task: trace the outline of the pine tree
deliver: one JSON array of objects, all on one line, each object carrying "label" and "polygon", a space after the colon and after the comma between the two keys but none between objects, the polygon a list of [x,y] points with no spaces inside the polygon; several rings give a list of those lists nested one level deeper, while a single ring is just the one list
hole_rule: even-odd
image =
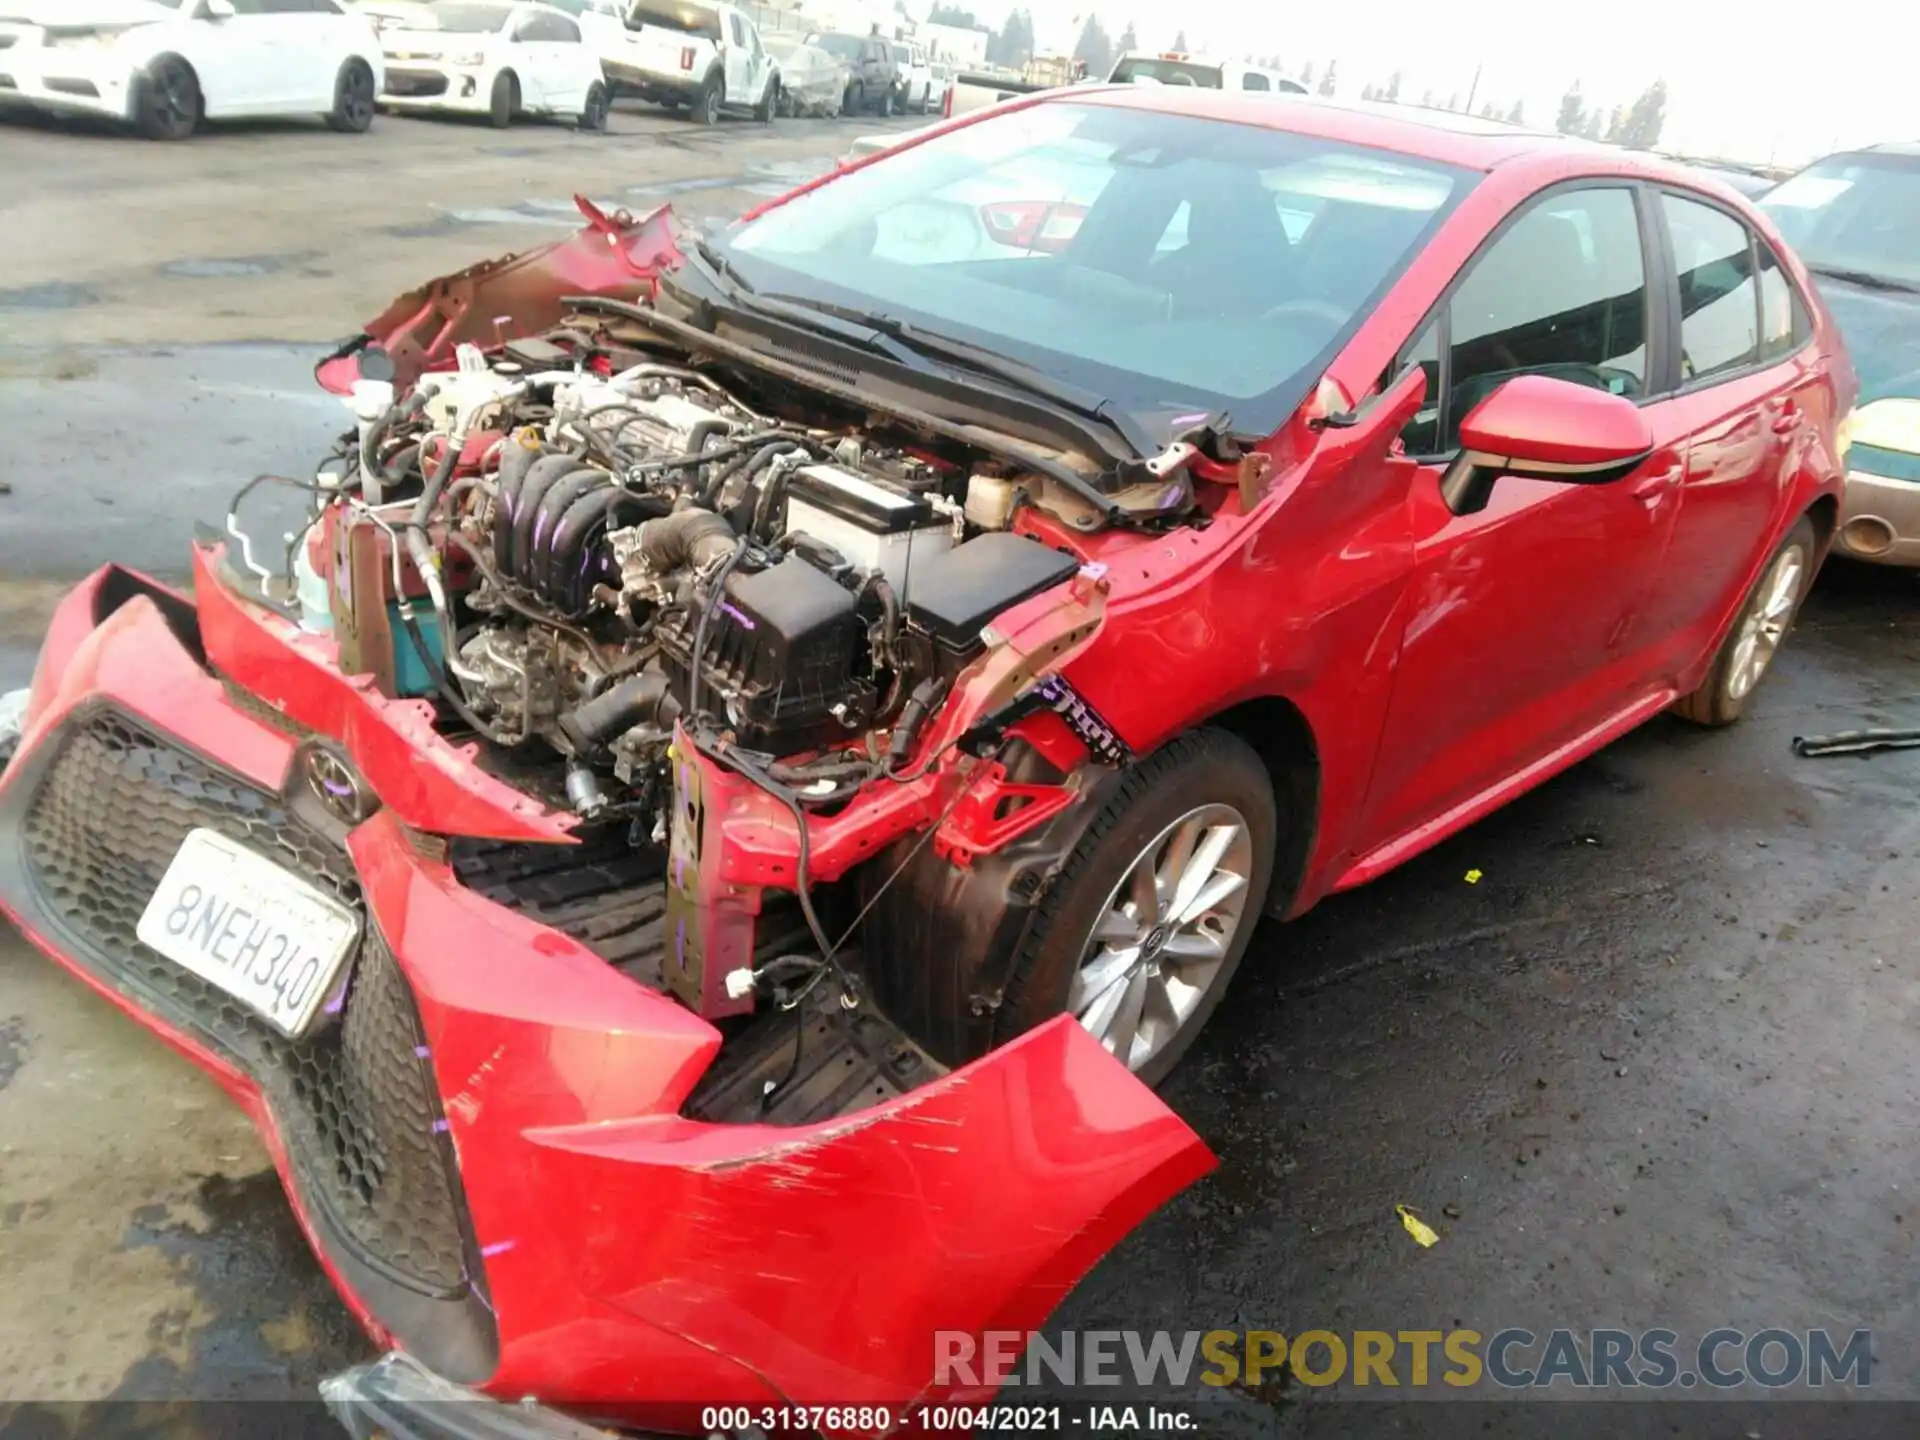
[{"label": "pine tree", "polygon": [[1384,91],[1378,97],[1389,103],[1399,103],[1403,74],[1399,71],[1394,71]]},{"label": "pine tree", "polygon": [[1658,144],[1664,124],[1664,109],[1667,93],[1664,80],[1656,80],[1633,104],[1627,112],[1622,125],[1621,143],[1640,149],[1652,149]]},{"label": "pine tree", "polygon": [[1183,54],[1188,52],[1189,45],[1183,28],[1177,32],[1171,48],[1174,53]]},{"label": "pine tree", "polygon": [[1516,126],[1523,126],[1527,123],[1525,118],[1524,103],[1517,100],[1511,108],[1506,117],[1507,123]]},{"label": "pine tree", "polygon": [[1584,102],[1579,83],[1575,83],[1562,97],[1556,123],[1557,131],[1564,134],[1577,135],[1584,133],[1586,115]]},{"label": "pine tree", "polygon": [[1317,92],[1321,97],[1334,97],[1337,92],[1337,61],[1330,61],[1325,72],[1321,78]]}]

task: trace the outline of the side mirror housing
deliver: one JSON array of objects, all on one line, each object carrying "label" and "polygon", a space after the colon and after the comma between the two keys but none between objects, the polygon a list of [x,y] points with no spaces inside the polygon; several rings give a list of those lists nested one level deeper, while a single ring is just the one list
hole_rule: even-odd
[{"label": "side mirror housing", "polygon": [[1461,450],[1442,481],[1442,496],[1454,514],[1469,514],[1485,507],[1495,481],[1503,474],[1576,485],[1606,483],[1623,478],[1644,461],[1654,448],[1654,436],[1644,416],[1630,400],[1612,393],[1545,376],[1525,375],[1506,381],[1465,417],[1460,426]]},{"label": "side mirror housing", "polygon": [[230,0],[205,0],[205,13],[211,20],[220,21],[232,18],[236,12]]}]

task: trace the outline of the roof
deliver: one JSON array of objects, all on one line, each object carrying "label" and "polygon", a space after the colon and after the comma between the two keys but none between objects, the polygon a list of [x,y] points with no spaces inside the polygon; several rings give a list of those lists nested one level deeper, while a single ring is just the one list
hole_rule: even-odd
[{"label": "roof", "polygon": [[1299,96],[1277,105],[1271,95],[1199,88],[1117,86],[1079,87],[1047,97],[1205,118],[1290,131],[1377,148],[1470,169],[1489,170],[1506,161],[1545,150],[1563,151],[1586,144],[1551,132],[1539,132],[1473,116],[1412,106],[1343,102]]}]

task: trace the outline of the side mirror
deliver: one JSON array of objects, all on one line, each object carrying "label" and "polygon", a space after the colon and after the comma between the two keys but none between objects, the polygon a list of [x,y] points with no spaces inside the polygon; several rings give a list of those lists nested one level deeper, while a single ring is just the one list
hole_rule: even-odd
[{"label": "side mirror", "polygon": [[205,13],[208,18],[217,21],[222,21],[232,18],[236,13],[231,0],[205,0]]},{"label": "side mirror", "polygon": [[1523,375],[1503,383],[1465,417],[1460,426],[1461,450],[1441,482],[1442,497],[1455,514],[1471,514],[1485,507],[1495,481],[1503,474],[1573,484],[1607,483],[1624,477],[1645,460],[1655,446],[1647,420],[1631,401],[1612,393],[1545,376]]}]

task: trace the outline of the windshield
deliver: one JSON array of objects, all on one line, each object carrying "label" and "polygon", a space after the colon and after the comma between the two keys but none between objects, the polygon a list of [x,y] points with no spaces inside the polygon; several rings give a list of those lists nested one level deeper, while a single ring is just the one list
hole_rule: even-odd
[{"label": "windshield", "polygon": [[1151,428],[1179,416],[1228,409],[1242,431],[1269,431],[1282,422],[1367,310],[1470,182],[1466,172],[1285,131],[1088,103],[1049,102],[946,132],[794,198],[735,230],[723,245],[739,273],[757,290],[873,311],[995,351],[1110,400]]},{"label": "windshield", "polygon": [[1854,270],[1920,286],[1920,156],[1864,153],[1834,157],[1817,163],[1774,188],[1758,202],[1810,267]]},{"label": "windshield", "polygon": [[512,13],[507,6],[465,3],[435,3],[423,11],[418,21],[409,20],[409,24],[424,30],[435,30],[459,33],[493,33],[503,29]]},{"label": "windshield", "polygon": [[1110,76],[1112,83],[1153,83],[1218,89],[1224,86],[1220,67],[1184,61],[1132,56],[1121,59]]},{"label": "windshield", "polygon": [[864,49],[864,41],[859,37],[841,34],[829,34],[814,37],[810,43],[839,59],[848,60],[858,60]]}]

